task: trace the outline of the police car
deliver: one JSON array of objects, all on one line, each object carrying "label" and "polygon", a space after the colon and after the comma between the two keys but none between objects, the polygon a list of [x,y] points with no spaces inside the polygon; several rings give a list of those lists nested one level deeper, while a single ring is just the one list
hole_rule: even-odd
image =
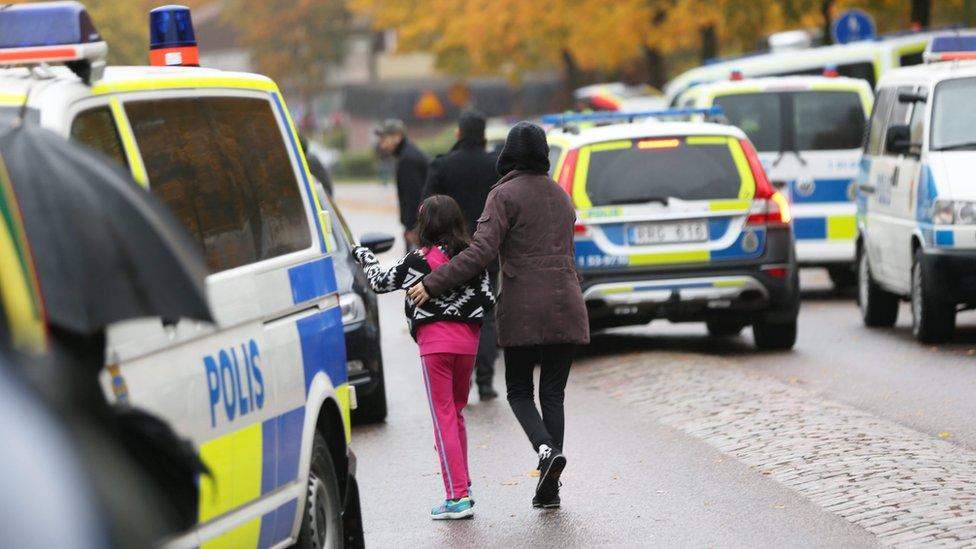
[{"label": "police car", "polygon": [[[678,116],[697,115],[718,116],[721,108],[627,113],[604,113],[545,116],[542,121],[561,126],[548,134],[555,180],[572,198],[578,213],[574,246],[592,331],[615,326],[645,324],[658,317],[676,322],[705,321],[712,336],[732,336],[751,324],[756,344],[760,349],[789,349],[795,344],[799,297],[791,214],[787,199],[770,185],[753,145],[740,129],[725,124],[664,120]],[[596,123],[598,127],[578,127],[580,123]]]},{"label": "police car", "polygon": [[731,80],[694,87],[680,97],[679,104],[683,106],[702,107],[720,106],[729,122],[743,130],[757,149],[767,174],[775,187],[791,200],[798,262],[801,266],[826,267],[836,287],[853,286],[855,281],[854,246],[856,230],[854,197],[864,131],[873,101],[873,91],[865,80],[837,76],[835,70],[829,69],[824,76],[809,76],[745,79],[737,72],[732,73]]},{"label": "police car", "polygon": [[859,303],[864,323],[869,326],[891,326],[897,321],[899,299],[908,298],[911,302],[913,336],[924,342],[940,342],[952,337],[957,310],[976,307],[976,186],[972,185],[976,166],[976,110],[972,109],[976,90],[976,33],[934,38],[926,54],[926,65],[890,71],[879,81],[859,178],[858,207]]},{"label": "police car", "polygon": [[168,420],[179,433],[193,440],[213,475],[200,478],[199,525],[168,543],[175,547],[339,546],[349,539],[361,539],[354,457],[349,450],[349,406],[354,397],[348,386],[342,322],[329,241],[329,220],[315,196],[293,124],[276,84],[264,76],[194,68],[197,56],[189,10],[176,5],[151,12],[152,67],[105,67],[106,46],[81,3],[73,2],[11,5],[0,11],[0,81],[0,121],[26,110],[26,122],[46,127],[102,153],[130,170],[135,181],[160,197],[200,242],[212,272],[206,284],[215,324],[169,319],[143,319],[109,327],[107,353],[110,362],[101,379],[109,398],[143,407]]}]

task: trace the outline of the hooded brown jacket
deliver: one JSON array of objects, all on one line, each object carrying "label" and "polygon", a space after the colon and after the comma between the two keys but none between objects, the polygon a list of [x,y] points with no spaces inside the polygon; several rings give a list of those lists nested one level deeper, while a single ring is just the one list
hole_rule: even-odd
[{"label": "hooded brown jacket", "polygon": [[575,212],[570,198],[546,174],[512,170],[498,182],[490,193],[470,246],[424,279],[423,283],[429,294],[437,296],[479,275],[497,255],[501,261],[502,279],[497,308],[498,344],[503,347],[566,343],[589,343],[589,333],[587,313],[582,296],[574,259],[574,234]]}]

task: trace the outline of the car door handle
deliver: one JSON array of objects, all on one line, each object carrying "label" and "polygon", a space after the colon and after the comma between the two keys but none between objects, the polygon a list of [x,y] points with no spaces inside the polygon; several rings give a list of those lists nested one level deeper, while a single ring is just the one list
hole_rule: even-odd
[{"label": "car door handle", "polygon": [[891,185],[893,186],[897,186],[898,184],[898,179],[900,168],[901,167],[896,167],[892,175]]},{"label": "car door handle", "polygon": [[858,186],[858,190],[866,194],[872,194],[875,192],[876,188],[874,185],[866,184],[859,184]]}]

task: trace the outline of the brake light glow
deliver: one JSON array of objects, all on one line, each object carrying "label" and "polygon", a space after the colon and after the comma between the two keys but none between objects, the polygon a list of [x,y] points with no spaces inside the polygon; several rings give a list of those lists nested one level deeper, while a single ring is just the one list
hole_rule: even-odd
[{"label": "brake light glow", "polygon": [[776,278],[784,278],[788,275],[789,271],[789,267],[782,265],[767,265],[762,267],[762,271],[771,277]]},{"label": "brake light glow", "polygon": [[570,196],[572,196],[573,183],[579,151],[578,149],[571,149],[568,153],[561,167],[558,179],[558,185]]},{"label": "brake light glow", "polygon": [[638,149],[653,149],[674,148],[678,147],[680,143],[678,139],[646,139],[638,142]]},{"label": "brake light glow", "polygon": [[744,79],[744,76],[741,70],[737,69],[733,69],[731,72],[730,77],[730,81],[740,81]]},{"label": "brake light glow", "polygon": [[751,170],[756,186],[754,205],[747,219],[747,223],[752,225],[787,226],[791,223],[792,217],[789,203],[785,196],[775,190],[769,181],[763,168],[757,152],[747,139],[742,139],[740,143]]},{"label": "brake light glow", "polygon": [[154,66],[199,66],[199,55],[189,7],[178,5],[168,5],[156,8],[150,11],[150,64]]},{"label": "brake light glow", "polygon": [[826,77],[831,77],[831,78],[839,76],[839,72],[837,66],[833,64],[829,64],[824,67],[823,76]]}]

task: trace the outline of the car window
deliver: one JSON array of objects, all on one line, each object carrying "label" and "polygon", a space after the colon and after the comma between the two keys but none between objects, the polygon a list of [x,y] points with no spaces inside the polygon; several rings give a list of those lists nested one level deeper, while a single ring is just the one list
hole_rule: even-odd
[{"label": "car window", "polygon": [[649,202],[656,199],[707,200],[737,198],[743,185],[730,148],[734,147],[741,152],[740,144],[735,140],[721,137],[655,138],[640,140],[626,140],[592,145],[584,149],[588,155],[586,179],[587,194],[594,206]]},{"label": "car window", "polygon": [[972,99],[976,93],[976,76],[943,81],[936,86],[932,108],[932,124],[930,138],[930,150],[941,150],[949,148],[960,150],[976,150],[976,109],[972,109]]},{"label": "car window", "polygon": [[886,88],[878,91],[870,122],[870,126],[868,138],[865,148],[865,153],[871,155],[880,155],[888,117],[895,94],[894,88]]},{"label": "car window", "polygon": [[911,143],[921,145],[924,140],[924,135],[926,127],[926,103],[922,102],[915,102],[910,120],[911,138]]},{"label": "car window", "polygon": [[865,121],[864,109],[859,95],[855,92],[821,91],[811,91],[792,93],[795,134],[795,145],[798,150],[838,150],[859,148],[862,144]]},{"label": "car window", "polygon": [[125,108],[142,155],[151,189],[167,203],[186,227],[200,241],[212,271],[220,271],[304,249],[311,245],[311,237],[305,210],[291,159],[269,101],[255,98],[199,97],[126,102]]},{"label": "car window", "polygon": [[[0,133],[7,129],[19,115],[21,108],[19,107],[14,107],[0,106]],[[25,115],[25,123],[36,125],[39,119],[39,112],[33,108],[27,108]]]},{"label": "car window", "polygon": [[70,133],[71,138],[100,152],[117,162],[128,170],[128,164],[124,154],[121,141],[110,110],[107,106],[92,109],[79,113],[72,122]]},{"label": "car window", "polygon": [[549,147],[549,173],[550,177],[555,177],[554,174],[559,160],[562,152],[562,147],[558,145],[554,145],[550,144]]},{"label": "car window", "polygon": [[921,64],[923,61],[923,51],[919,51],[914,53],[907,53],[899,56],[899,66],[903,67]]},{"label": "car window", "polygon": [[719,96],[712,102],[717,106],[721,107],[725,116],[731,124],[737,126],[745,132],[759,152],[778,151],[783,148],[781,94],[777,93],[748,93]]},{"label": "car window", "polygon": [[872,62],[858,62],[860,63],[841,64],[837,66],[837,73],[841,76],[866,80],[873,88],[875,82],[875,68]]},{"label": "car window", "polygon": [[914,89],[909,86],[902,86],[893,90],[891,101],[892,105],[889,117],[881,136],[882,141],[885,140],[887,129],[896,125],[903,125],[908,123],[908,115],[912,105],[911,103],[902,102],[898,100],[898,95],[903,92],[910,92]]}]

